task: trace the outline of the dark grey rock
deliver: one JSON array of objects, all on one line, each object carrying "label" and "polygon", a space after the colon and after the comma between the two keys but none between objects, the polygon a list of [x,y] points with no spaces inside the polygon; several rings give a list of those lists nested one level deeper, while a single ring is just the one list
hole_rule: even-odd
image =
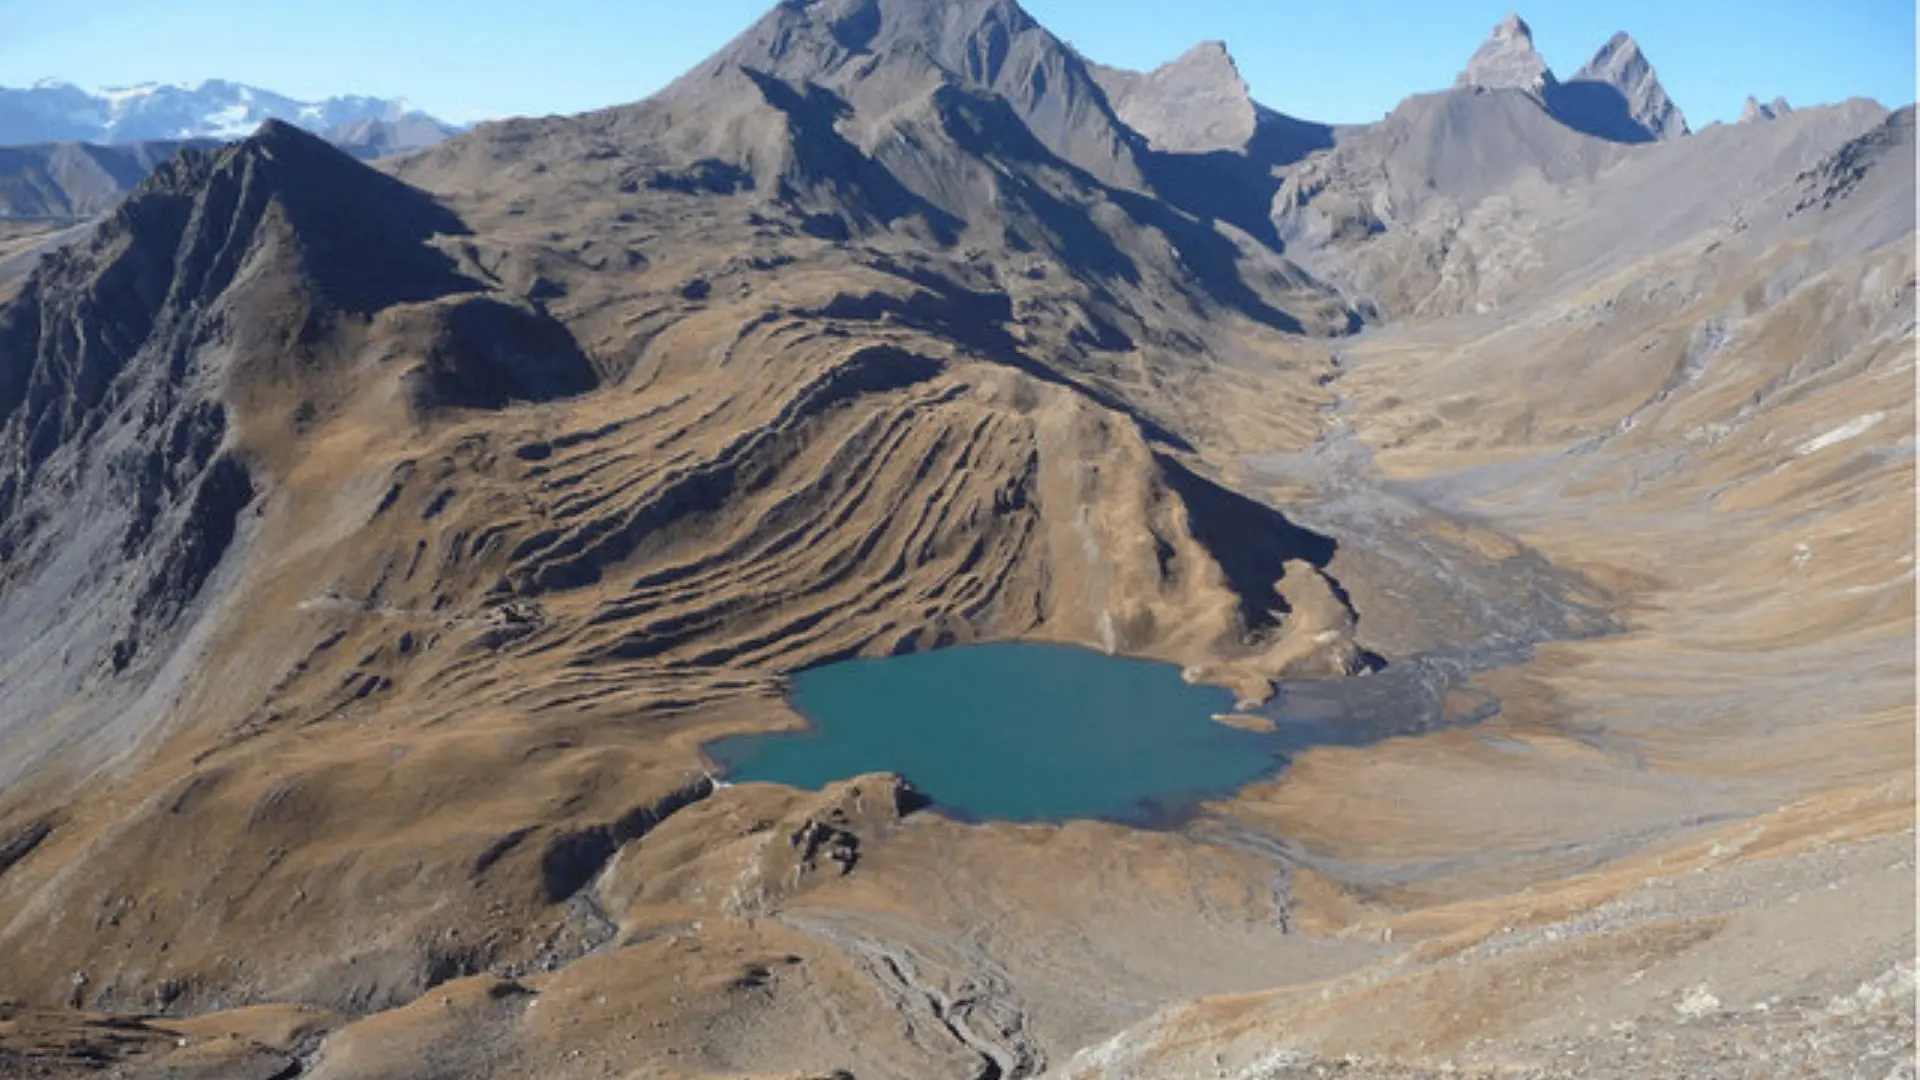
[{"label": "dark grey rock", "polygon": [[1456,81],[1456,86],[1519,90],[1542,97],[1556,81],[1544,58],[1535,50],[1530,26],[1516,14],[1510,14],[1494,28],[1489,38],[1480,46]]},{"label": "dark grey rock", "polygon": [[1624,100],[1627,114],[1655,140],[1680,138],[1690,132],[1683,114],[1668,96],[1649,60],[1631,35],[1622,32],[1614,34],[1575,76],[1568,85],[1598,83],[1617,91]]}]

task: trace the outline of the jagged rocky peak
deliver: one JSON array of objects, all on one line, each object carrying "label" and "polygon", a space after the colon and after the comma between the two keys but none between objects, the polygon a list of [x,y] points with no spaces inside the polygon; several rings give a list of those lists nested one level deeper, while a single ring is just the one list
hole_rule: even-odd
[{"label": "jagged rocky peak", "polygon": [[729,71],[756,72],[793,85],[818,83],[857,113],[877,115],[932,92],[928,76],[1004,100],[1046,149],[1113,185],[1138,188],[1143,182],[1119,123],[1084,60],[1011,0],[786,0],[725,48],[662,91],[661,99],[702,102],[717,92]]},{"label": "jagged rocky peak", "polygon": [[[785,0],[707,61],[671,85],[662,96],[680,97],[699,92],[717,71],[730,67],[759,71],[790,82],[818,81],[830,86],[847,78],[873,76],[872,58],[922,57],[964,83],[997,89],[1008,77],[1027,74],[1037,61],[1078,57],[1012,0],[953,0],[936,4],[918,0]],[[1033,93],[1043,97],[1051,87],[1043,77]]]},{"label": "jagged rocky peak", "polygon": [[1250,92],[1225,42],[1216,39],[1200,42],[1179,57],[1157,68],[1150,76],[1165,84],[1189,87],[1197,91],[1211,92],[1238,99],[1247,99]]},{"label": "jagged rocky peak", "polygon": [[1763,103],[1753,96],[1749,96],[1746,100],[1739,122],[1746,123],[1778,119],[1794,111],[1784,97],[1776,96],[1771,102]]},{"label": "jagged rocky peak", "polygon": [[[829,67],[838,60],[831,53],[853,54],[877,52],[907,41],[940,55],[977,45],[976,37],[984,33],[1015,36],[1038,25],[1013,0],[965,0],[936,4],[904,0],[786,0],[769,13],[754,29],[726,49],[723,54],[759,53],[776,62],[821,58]],[[978,76],[991,79],[993,67],[1003,56],[979,55]],[[814,51],[822,43],[811,31],[824,31],[837,49]],[[788,31],[769,35],[755,32],[763,30]]]},{"label": "jagged rocky peak", "polygon": [[1247,88],[1226,42],[1215,38],[1197,43],[1177,58],[1162,65],[1151,74],[1167,80],[1181,80],[1204,83],[1245,93]]},{"label": "jagged rocky peak", "polygon": [[1176,152],[1202,152],[1244,148],[1254,136],[1260,112],[1224,41],[1210,40],[1199,43],[1178,58],[1144,74],[1092,64],[1093,73],[1122,122],[1146,138],[1155,149]]},{"label": "jagged rocky peak", "polygon": [[1609,39],[1574,77],[1573,82],[1601,83],[1617,89],[1625,99],[1631,117],[1654,138],[1661,140],[1678,138],[1690,132],[1682,111],[1670,100],[1655,70],[1635,39],[1625,32],[1618,32]]},{"label": "jagged rocky peak", "polygon": [[1456,81],[1456,86],[1495,89],[1520,89],[1538,96],[1546,93],[1556,82],[1554,75],[1534,45],[1531,28],[1518,14],[1510,14],[1495,27],[1487,40],[1480,46]]}]

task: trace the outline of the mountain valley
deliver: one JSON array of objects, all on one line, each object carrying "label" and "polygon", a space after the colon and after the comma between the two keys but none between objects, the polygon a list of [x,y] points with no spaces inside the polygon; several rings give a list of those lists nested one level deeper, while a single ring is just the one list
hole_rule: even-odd
[{"label": "mountain valley", "polygon": [[[33,176],[141,175],[128,183],[0,184],[21,218],[0,235],[0,1074],[39,1077],[1119,1077],[1740,1076],[1759,1053],[1781,1074],[1888,1076],[1913,1054],[1915,111],[1858,99],[1693,130],[1626,34],[1562,83],[1516,16],[1500,24],[1451,88],[1412,96],[1374,125],[1318,125],[1254,102],[1225,44],[1208,41],[1151,73],[1099,66],[1007,0],[789,0],[653,98],[578,116],[492,122],[400,153],[375,116],[339,142],[273,119],[236,143],[44,151]],[[1237,699],[1234,715],[1331,731],[1276,772],[1164,822],[962,820],[893,772],[844,777],[816,792],[716,775],[714,740],[801,729],[792,676],[839,661],[1017,640],[1165,662]]]}]

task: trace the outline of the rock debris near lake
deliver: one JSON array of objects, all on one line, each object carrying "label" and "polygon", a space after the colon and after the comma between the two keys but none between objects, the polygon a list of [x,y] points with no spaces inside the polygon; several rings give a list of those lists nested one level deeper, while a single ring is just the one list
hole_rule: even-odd
[{"label": "rock debris near lake", "polygon": [[[1137,73],[1086,58],[1011,0],[785,2],[650,99],[580,115],[490,122],[413,152],[362,161],[412,136],[367,126],[350,149],[279,120],[221,146],[12,151],[0,223],[0,1076],[937,1078],[1896,1075],[1913,1054],[1914,154],[1912,105],[1781,103],[1693,132],[1632,37],[1615,36],[1571,79],[1553,75],[1518,15],[1500,23],[1454,86],[1415,93],[1374,124],[1322,124],[1255,101],[1226,43],[1170,44],[1167,65]],[[966,654],[972,645],[1151,667],[1184,717],[1073,712],[1074,742],[1033,760],[1019,742],[906,693],[864,718],[880,755],[760,778],[727,748],[821,747],[801,708],[813,679]],[[1093,762],[1094,795],[1137,781],[1130,812],[1057,803],[1064,780],[1019,812],[951,794],[984,760],[1010,779],[1047,763]],[[992,718],[1061,739],[1042,711]]]}]

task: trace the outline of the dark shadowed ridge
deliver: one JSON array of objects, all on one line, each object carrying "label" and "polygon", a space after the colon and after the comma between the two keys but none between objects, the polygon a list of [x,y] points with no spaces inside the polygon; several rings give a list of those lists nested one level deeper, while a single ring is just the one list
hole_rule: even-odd
[{"label": "dark shadowed ridge", "polygon": [[[0,219],[82,220],[104,213],[133,190],[156,167],[182,149],[212,151],[225,144],[215,139],[184,139],[105,144],[66,142],[0,147]],[[419,114],[396,120],[367,119],[333,128],[324,139],[355,157],[366,160],[426,149],[455,134],[458,130]]]},{"label": "dark shadowed ridge", "polygon": [[[509,398],[574,392],[592,385],[592,370],[564,330],[539,312],[485,296],[429,241],[467,231],[460,219],[429,196],[365,166],[312,134],[271,121],[250,139],[215,151],[185,150],[156,167],[87,239],[46,256],[0,313],[0,640],[9,705],[3,739],[58,707],[72,731],[85,733],[91,723],[137,723],[120,698],[100,698],[95,714],[74,703],[103,673],[151,672],[188,637],[182,628],[206,602],[203,592],[243,532],[243,511],[273,479],[241,437],[242,427],[271,442],[298,430],[303,410],[352,391],[342,333],[393,307],[414,308],[425,362],[414,387],[419,406],[493,404]],[[519,340],[542,366],[529,373],[512,369]],[[33,643],[59,641],[55,656]]]},{"label": "dark shadowed ridge", "polygon": [[[13,301],[0,310],[0,425],[25,423],[0,439],[0,449],[26,453],[30,465],[80,428],[125,366],[202,313],[234,283],[244,262],[262,258],[294,273],[301,299],[290,334],[310,337],[327,311],[367,313],[389,304],[471,287],[426,240],[437,233],[464,231],[457,218],[429,197],[358,163],[314,136],[273,121],[251,139],[214,152],[188,150],[160,164],[85,242],[45,257]],[[68,321],[93,327],[98,340],[82,342],[56,331]],[[101,313],[109,318],[78,319],[81,311]]]},{"label": "dark shadowed ridge", "polygon": [[419,300],[472,286],[454,272],[450,260],[424,242],[437,234],[459,235],[468,231],[458,218],[429,195],[364,165],[318,136],[281,121],[267,121],[253,137],[218,159],[213,182],[236,184],[237,211],[263,209],[266,202],[279,202],[299,243],[303,267],[326,297],[346,310],[364,313],[398,302]]}]

